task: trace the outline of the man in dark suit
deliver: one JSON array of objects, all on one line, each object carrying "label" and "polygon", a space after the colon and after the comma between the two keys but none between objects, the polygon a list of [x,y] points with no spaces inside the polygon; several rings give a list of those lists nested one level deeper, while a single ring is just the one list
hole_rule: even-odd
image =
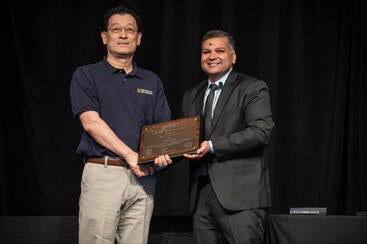
[{"label": "man in dark suit", "polygon": [[205,119],[205,102],[209,96],[210,84],[217,84],[213,101],[209,124],[203,118],[203,136],[201,145],[195,154],[183,155],[190,160],[190,208],[194,213],[193,217],[194,237],[197,243],[209,244],[214,243],[262,243],[264,239],[264,231],[266,215],[271,202],[267,162],[264,155],[264,151],[270,140],[272,131],[274,127],[270,104],[269,89],[265,82],[253,77],[234,71],[233,66],[236,60],[235,42],[229,33],[219,30],[213,30],[206,33],[202,40],[201,65],[204,72],[208,75],[208,79],[203,81],[194,88],[185,92],[182,107],[182,113],[183,117],[202,114]]}]

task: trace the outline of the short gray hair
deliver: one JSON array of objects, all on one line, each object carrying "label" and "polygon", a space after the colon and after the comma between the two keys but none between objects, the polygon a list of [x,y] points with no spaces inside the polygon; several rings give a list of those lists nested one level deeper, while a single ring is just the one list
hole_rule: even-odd
[{"label": "short gray hair", "polygon": [[202,43],[207,40],[212,38],[221,37],[226,37],[228,40],[228,44],[231,50],[234,52],[236,51],[235,42],[232,36],[232,35],[227,32],[220,30],[211,30],[207,32],[206,32],[203,37],[202,39]]}]

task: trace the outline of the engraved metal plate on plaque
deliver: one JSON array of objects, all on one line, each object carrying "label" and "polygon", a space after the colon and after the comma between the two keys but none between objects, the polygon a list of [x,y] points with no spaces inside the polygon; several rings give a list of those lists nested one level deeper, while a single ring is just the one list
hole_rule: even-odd
[{"label": "engraved metal plate on plaque", "polygon": [[151,163],[157,156],[167,154],[172,158],[187,153],[194,153],[199,147],[200,123],[200,115],[195,116],[187,117],[143,126],[141,131],[140,140],[140,146],[138,162],[140,164]]}]

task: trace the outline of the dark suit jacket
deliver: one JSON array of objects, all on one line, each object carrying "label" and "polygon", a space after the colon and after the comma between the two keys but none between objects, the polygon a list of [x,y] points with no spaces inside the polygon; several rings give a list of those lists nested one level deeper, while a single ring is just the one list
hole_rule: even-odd
[{"label": "dark suit jacket", "polygon": [[[250,76],[232,71],[226,81],[216,105],[213,116],[213,128],[210,137],[216,154],[199,160],[190,160],[190,210],[194,211],[197,189],[197,167],[202,160],[210,160],[208,169],[212,186],[219,201],[225,209],[233,211],[254,208],[270,207],[271,203],[268,168],[264,153],[264,149],[269,143],[274,125],[270,105],[269,89],[265,82]],[[194,88],[185,92],[182,107],[183,117],[202,114],[204,94],[207,87],[207,79]]]}]

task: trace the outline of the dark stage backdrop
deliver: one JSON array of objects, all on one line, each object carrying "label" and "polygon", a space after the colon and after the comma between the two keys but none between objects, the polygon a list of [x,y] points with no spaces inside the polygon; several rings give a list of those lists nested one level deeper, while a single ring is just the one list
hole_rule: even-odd
[{"label": "dark stage backdrop", "polygon": [[[87,1],[83,0],[25,1],[8,0],[3,5],[5,21],[3,28],[3,64],[0,131],[0,214],[5,216],[34,215],[76,215],[78,211],[79,183],[82,170],[82,162],[75,152],[79,138],[79,123],[72,115],[69,99],[70,77],[77,66],[99,61],[106,52],[100,37],[100,25],[104,11],[113,6],[121,3],[133,8],[143,17],[144,25],[142,44],[137,51],[136,60],[141,66],[153,70],[161,76],[174,117],[178,117],[184,90],[195,85],[205,77],[200,68],[200,51],[201,37],[207,30],[218,28],[231,32],[237,41],[238,57],[237,70],[264,80],[270,85],[272,107],[276,128],[267,152],[269,160],[272,191],[272,213],[288,213],[290,207],[327,207],[330,214],[354,214],[358,211],[367,211],[367,67],[366,0],[299,0],[293,1],[279,0],[259,1],[227,0],[148,1],[144,0],[124,1]],[[155,215],[187,215],[188,179],[188,165],[181,161],[168,170],[158,173],[158,180],[155,211]]]}]

